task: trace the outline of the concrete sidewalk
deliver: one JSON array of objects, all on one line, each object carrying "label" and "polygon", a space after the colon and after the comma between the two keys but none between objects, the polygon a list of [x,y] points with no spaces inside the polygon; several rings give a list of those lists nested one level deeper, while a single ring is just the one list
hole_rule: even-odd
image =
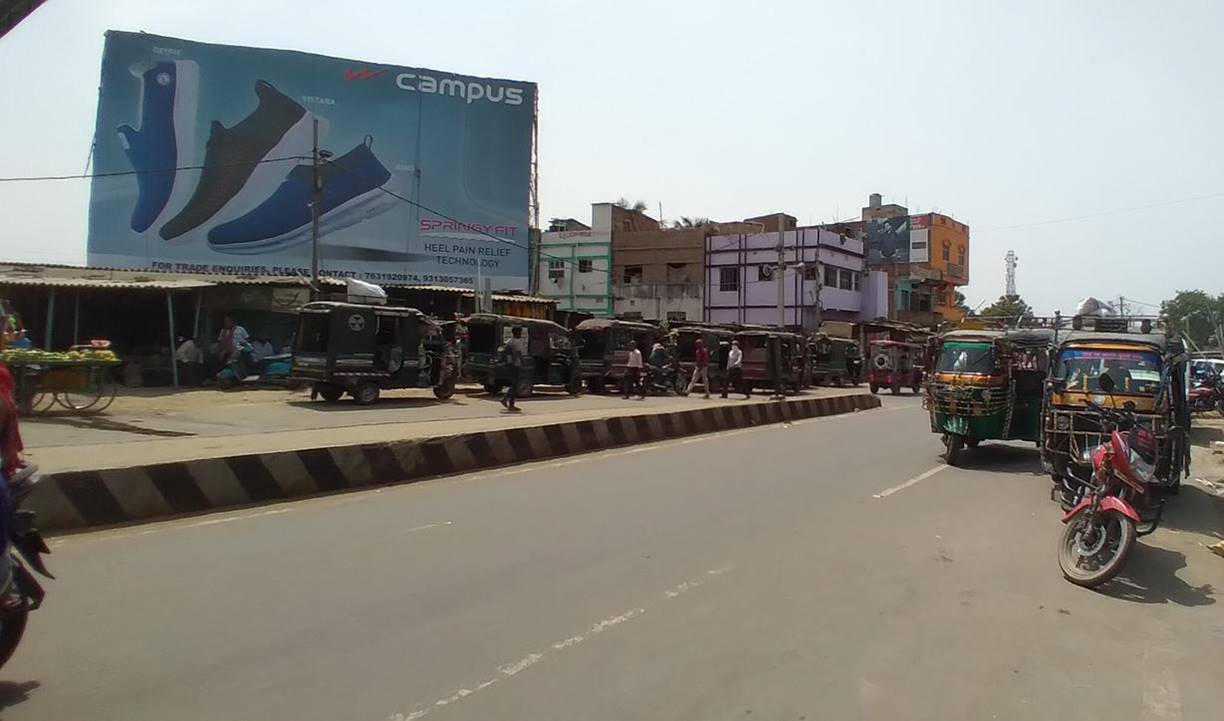
[{"label": "concrete sidewalk", "polygon": [[[519,428],[613,417],[665,413],[769,402],[767,397],[742,398],[660,397],[626,401],[617,396],[593,395],[540,394],[520,401],[521,412],[507,413],[494,396],[458,395],[446,403],[413,391],[368,408],[344,401],[333,404],[308,401],[308,396],[275,391],[242,395],[213,392],[198,392],[161,399],[140,399],[146,407],[128,407],[124,412],[95,417],[23,419],[22,431],[27,448],[26,456],[46,473],[110,469],[238,455],[280,452],[341,445],[398,441],[509,428]],[[789,398],[793,401],[863,392],[851,389],[817,388]],[[134,418],[144,420],[145,431],[111,430],[121,424],[131,425]],[[207,419],[186,430],[193,415]],[[229,414],[233,421],[219,425],[214,419]],[[76,423],[63,430],[64,421]]]},{"label": "concrete sidewalk", "polygon": [[877,408],[881,400],[869,394],[821,392],[778,401],[760,400],[723,403],[686,398],[659,399],[657,404],[621,400],[616,414],[604,408],[543,413],[506,413],[498,417],[415,423],[391,423],[217,437],[173,438],[68,449],[47,449],[49,463],[31,453],[47,475],[25,505],[38,514],[39,526],[50,531],[113,525],[403,482],[467,471],[685,436]]}]

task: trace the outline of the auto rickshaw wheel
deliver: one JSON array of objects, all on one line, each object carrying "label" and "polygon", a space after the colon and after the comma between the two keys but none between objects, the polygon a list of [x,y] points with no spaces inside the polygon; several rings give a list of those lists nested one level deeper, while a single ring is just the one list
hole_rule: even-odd
[{"label": "auto rickshaw wheel", "polygon": [[945,450],[944,457],[947,464],[951,466],[957,466],[965,440],[962,436],[955,434],[945,434],[944,438]]},{"label": "auto rickshaw wheel", "polygon": [[879,390],[879,386],[875,383],[869,383],[869,389],[872,394],[877,394]]},{"label": "auto rickshaw wheel", "polygon": [[972,438],[966,438],[965,443],[969,449],[975,449],[979,447],[980,440]]},{"label": "auto rickshaw wheel", "polygon": [[319,383],[314,387],[315,392],[326,402],[337,402],[342,396],[344,392],[342,388],[328,383]]},{"label": "auto rickshaw wheel", "polygon": [[502,383],[494,378],[490,377],[485,379],[482,385],[485,392],[489,394],[496,395],[500,394],[502,389]]},{"label": "auto rickshaw wheel", "polygon": [[456,385],[454,376],[452,375],[441,385],[434,386],[433,391],[436,398],[440,400],[447,400],[454,395]]},{"label": "auto rickshaw wheel", "polygon": [[901,385],[899,381],[895,381],[891,386],[890,391],[892,395],[900,395]]},{"label": "auto rickshaw wheel", "polygon": [[370,405],[378,401],[380,390],[378,385],[371,381],[366,381],[358,384],[351,393],[356,403],[360,405]]}]

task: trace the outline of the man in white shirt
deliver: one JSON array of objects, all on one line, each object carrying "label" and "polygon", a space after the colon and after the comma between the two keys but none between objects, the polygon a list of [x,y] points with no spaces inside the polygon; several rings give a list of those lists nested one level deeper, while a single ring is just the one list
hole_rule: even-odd
[{"label": "man in white shirt", "polygon": [[727,360],[727,376],[723,386],[721,397],[727,399],[730,386],[734,383],[738,389],[745,394],[745,399],[750,398],[750,388],[744,383],[742,366],[743,354],[737,340],[733,340]]},{"label": "man in white shirt", "polygon": [[623,398],[628,399],[634,389],[640,398],[645,397],[641,382],[641,374],[644,366],[643,357],[635,341],[630,341],[628,358],[623,385]]}]

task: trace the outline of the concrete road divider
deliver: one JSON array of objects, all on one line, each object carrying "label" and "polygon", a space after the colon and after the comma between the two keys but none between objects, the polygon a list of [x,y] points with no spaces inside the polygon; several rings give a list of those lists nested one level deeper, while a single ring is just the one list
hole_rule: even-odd
[{"label": "concrete road divider", "polygon": [[662,413],[630,415],[408,440],[223,457],[92,471],[65,471],[45,477],[25,504],[38,513],[38,526],[49,531],[108,526],[382,485],[401,483],[450,474],[685,436],[878,408],[881,400],[867,393],[757,403],[744,403]]}]

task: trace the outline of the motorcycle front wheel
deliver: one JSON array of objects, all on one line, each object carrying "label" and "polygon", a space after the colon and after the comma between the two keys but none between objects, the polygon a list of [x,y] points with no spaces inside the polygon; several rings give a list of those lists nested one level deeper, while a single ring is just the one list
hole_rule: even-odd
[{"label": "motorcycle front wheel", "polygon": [[1110,580],[1120,571],[1133,549],[1136,541],[1136,530],[1133,521],[1119,512],[1113,510],[1097,513],[1084,512],[1065,525],[1059,541],[1058,562],[1065,579],[1074,584],[1087,588],[1093,588]]}]

